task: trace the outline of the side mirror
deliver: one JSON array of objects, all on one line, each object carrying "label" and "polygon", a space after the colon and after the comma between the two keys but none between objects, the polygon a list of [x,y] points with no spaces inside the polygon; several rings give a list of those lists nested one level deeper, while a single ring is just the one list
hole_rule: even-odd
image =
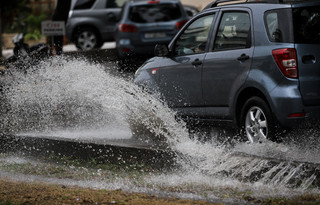
[{"label": "side mirror", "polygon": [[156,45],[154,50],[155,56],[160,57],[165,57],[169,55],[169,50],[167,45],[162,44],[158,44]]}]

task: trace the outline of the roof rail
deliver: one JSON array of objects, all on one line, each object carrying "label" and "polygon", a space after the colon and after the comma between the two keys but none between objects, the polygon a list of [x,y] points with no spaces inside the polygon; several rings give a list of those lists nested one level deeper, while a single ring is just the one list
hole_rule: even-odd
[{"label": "roof rail", "polygon": [[216,0],[205,7],[204,10],[210,8],[217,7],[219,3],[220,4],[224,5],[229,4],[244,3],[248,2],[263,3],[279,3],[294,2],[298,2],[302,0]]},{"label": "roof rail", "polygon": [[247,0],[217,0],[213,2],[208,5],[204,8],[204,10],[210,8],[216,7],[218,4],[225,3],[231,3],[229,4],[236,3],[243,3],[249,1]]}]

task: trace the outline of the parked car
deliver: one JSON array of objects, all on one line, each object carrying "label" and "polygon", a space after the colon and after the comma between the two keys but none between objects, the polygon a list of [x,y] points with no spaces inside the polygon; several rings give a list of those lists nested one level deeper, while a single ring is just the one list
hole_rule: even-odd
[{"label": "parked car", "polygon": [[126,0],[76,0],[71,9],[69,13],[69,17],[66,26],[66,36],[69,41],[74,42],[77,48],[81,50],[90,50],[96,48],[100,48],[104,42],[109,41],[114,41],[114,33],[116,29],[116,24],[119,19],[120,12],[122,7]]},{"label": "parked car", "polygon": [[190,18],[194,16],[198,13],[199,13],[199,9],[197,7],[189,5],[183,5],[184,8],[188,17],[190,17]]},{"label": "parked car", "polygon": [[320,119],[320,1],[284,1],[269,0],[270,3],[255,2],[237,3],[222,5],[218,1],[213,2],[188,22],[185,26],[173,39],[169,45],[157,45],[155,51],[157,56],[147,61],[136,72],[134,82],[152,93],[159,92],[164,100],[185,119],[209,120],[221,122],[230,122],[244,131],[243,135],[250,142],[259,142],[268,139],[278,141],[282,128],[291,128],[308,119]]},{"label": "parked car", "polygon": [[125,4],[122,12],[121,19],[118,24],[118,28],[115,35],[117,51],[120,57],[124,57],[130,55],[154,55],[154,46],[158,43],[169,43],[171,40],[188,20],[187,14],[179,0],[146,0],[142,1],[132,0]]}]

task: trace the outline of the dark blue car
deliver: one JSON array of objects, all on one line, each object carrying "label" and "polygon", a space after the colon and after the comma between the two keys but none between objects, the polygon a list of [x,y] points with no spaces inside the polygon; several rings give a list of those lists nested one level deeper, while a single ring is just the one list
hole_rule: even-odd
[{"label": "dark blue car", "polygon": [[168,44],[172,39],[189,19],[184,8],[179,0],[131,0],[126,2],[122,9],[121,18],[118,24],[115,34],[116,46],[119,57],[136,56],[153,56],[154,52],[154,46],[159,43]]}]

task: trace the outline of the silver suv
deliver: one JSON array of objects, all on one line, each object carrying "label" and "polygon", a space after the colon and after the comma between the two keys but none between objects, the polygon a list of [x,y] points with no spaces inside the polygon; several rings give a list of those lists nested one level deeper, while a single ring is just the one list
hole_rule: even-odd
[{"label": "silver suv", "polygon": [[69,13],[69,16],[66,27],[66,35],[69,41],[74,42],[77,48],[81,50],[89,50],[95,48],[100,48],[104,42],[109,41],[113,41],[113,38],[115,29],[115,25],[119,19],[120,12],[122,7],[126,0],[76,0]]},{"label": "silver suv", "polygon": [[212,3],[203,11],[190,20],[173,39],[169,45],[156,45],[156,57],[145,62],[135,75],[135,83],[145,88],[150,92],[159,92],[168,105],[179,113],[184,119],[208,120],[220,123],[229,122],[243,130],[248,141],[255,142],[267,139],[278,140],[282,127],[294,128],[300,123],[310,119],[320,119],[320,1],[278,0],[259,1],[255,0],[233,1],[220,0]]}]

